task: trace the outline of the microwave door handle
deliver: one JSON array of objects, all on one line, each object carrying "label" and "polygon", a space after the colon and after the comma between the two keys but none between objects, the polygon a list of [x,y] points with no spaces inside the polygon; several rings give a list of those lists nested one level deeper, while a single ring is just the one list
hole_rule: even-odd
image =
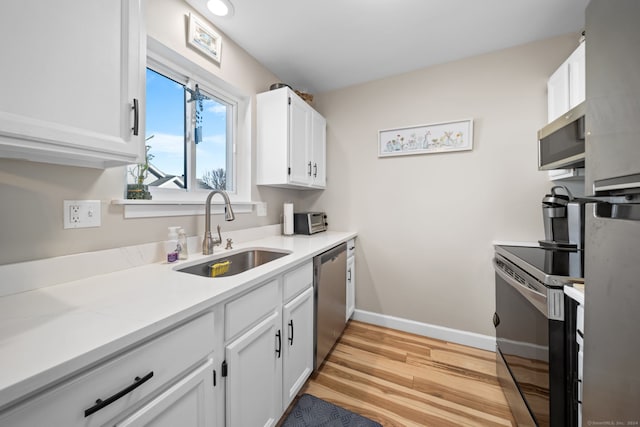
[{"label": "microwave door handle", "polygon": [[496,273],[508,284],[515,289],[526,299],[542,313],[549,319],[548,313],[547,296],[526,286],[521,284],[505,273],[498,267],[495,258],[493,262]]}]

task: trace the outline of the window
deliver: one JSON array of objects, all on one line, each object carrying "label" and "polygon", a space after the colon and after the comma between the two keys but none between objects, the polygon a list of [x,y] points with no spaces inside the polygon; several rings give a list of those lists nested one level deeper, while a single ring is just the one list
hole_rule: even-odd
[{"label": "window", "polygon": [[[178,76],[174,73],[146,68],[146,125],[145,142],[147,149],[148,165],[145,169],[144,183],[150,187],[152,192],[156,188],[193,191],[219,189],[234,193],[233,122],[235,104],[201,88],[200,84],[190,79]],[[134,183],[136,173],[129,173],[129,182]]]},{"label": "window", "polygon": [[[127,183],[138,183],[136,177],[141,169],[145,172],[143,180],[151,192],[152,201],[124,199],[113,203],[125,205],[124,213],[125,218],[193,215],[204,214],[204,201],[212,188],[224,188],[229,195],[236,213],[252,212],[251,187],[251,97],[217,76],[150,37],[147,40],[147,53],[145,122],[148,165],[130,165],[127,169]],[[213,211],[221,210],[223,206],[214,206]],[[215,199],[214,205],[223,201]]]}]

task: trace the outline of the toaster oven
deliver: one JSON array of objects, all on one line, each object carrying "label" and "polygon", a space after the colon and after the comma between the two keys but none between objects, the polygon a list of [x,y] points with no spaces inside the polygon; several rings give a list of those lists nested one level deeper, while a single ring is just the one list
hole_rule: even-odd
[{"label": "toaster oven", "polygon": [[326,230],[328,225],[326,222],[327,215],[323,212],[304,212],[300,213],[294,213],[294,234],[302,234],[309,235]]}]

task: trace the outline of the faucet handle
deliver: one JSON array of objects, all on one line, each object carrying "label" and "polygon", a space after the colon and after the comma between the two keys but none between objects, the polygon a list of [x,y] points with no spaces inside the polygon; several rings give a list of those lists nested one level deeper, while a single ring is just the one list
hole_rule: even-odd
[{"label": "faucet handle", "polygon": [[213,240],[213,244],[216,246],[221,245],[222,241],[221,233],[221,229],[220,225],[217,225],[217,229],[218,237],[214,237]]},{"label": "faucet handle", "polygon": [[231,238],[227,238],[226,241],[227,242],[226,245],[225,249],[228,250],[233,249],[232,244],[233,243]]}]

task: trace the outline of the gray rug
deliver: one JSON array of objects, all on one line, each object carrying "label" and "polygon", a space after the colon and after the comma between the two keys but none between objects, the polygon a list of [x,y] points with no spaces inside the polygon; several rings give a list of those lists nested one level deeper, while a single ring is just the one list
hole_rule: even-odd
[{"label": "gray rug", "polygon": [[379,423],[375,422],[364,417],[308,394],[303,394],[298,400],[281,427],[382,427]]}]

